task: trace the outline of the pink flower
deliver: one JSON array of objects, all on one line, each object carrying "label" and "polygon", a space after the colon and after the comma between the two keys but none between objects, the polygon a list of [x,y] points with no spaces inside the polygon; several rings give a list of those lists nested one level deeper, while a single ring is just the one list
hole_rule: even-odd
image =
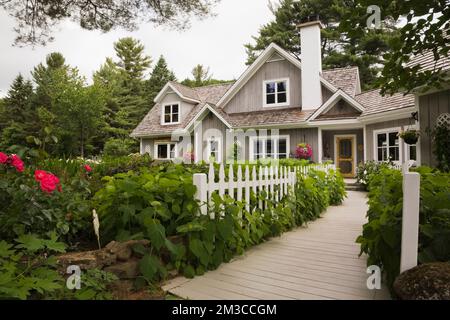
[{"label": "pink flower", "polygon": [[309,144],[305,143],[301,143],[297,145],[296,150],[296,157],[302,159],[311,159],[312,155],[313,155],[312,148]]},{"label": "pink flower", "polygon": [[41,170],[36,170],[34,176],[35,174],[35,177],[36,181],[40,182],[40,186],[41,190],[47,193],[52,193],[56,188],[60,193],[62,189],[59,178],[51,173]]},{"label": "pink flower", "polygon": [[42,170],[36,170],[34,174],[35,178],[35,180],[40,182],[47,174],[47,172]]},{"label": "pink flower", "polygon": [[15,154],[11,155],[11,165],[15,167],[18,172],[23,172],[24,170],[24,164],[20,157]]},{"label": "pink flower", "polygon": [[89,165],[85,164],[87,165],[84,165],[84,169],[88,172],[91,172],[92,170],[92,169]]},{"label": "pink flower", "polygon": [[0,162],[1,164],[5,164],[8,160],[8,156],[5,153],[1,152],[0,153]]}]

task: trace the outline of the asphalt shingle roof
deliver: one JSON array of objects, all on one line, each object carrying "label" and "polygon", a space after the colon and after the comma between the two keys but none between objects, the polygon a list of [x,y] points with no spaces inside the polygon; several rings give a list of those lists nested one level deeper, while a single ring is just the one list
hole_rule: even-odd
[{"label": "asphalt shingle roof", "polygon": [[332,84],[336,87],[341,89],[349,95],[353,97],[357,94],[358,84],[358,75],[359,77],[358,67],[346,67],[342,68],[338,68],[326,70],[323,70],[322,75],[323,78]]},{"label": "asphalt shingle roof", "polygon": [[415,102],[414,94],[409,94],[405,95],[402,93],[397,93],[391,96],[389,95],[382,96],[380,93],[380,89],[374,89],[360,94],[355,96],[356,101],[363,105],[365,108],[361,116],[363,116],[389,111],[410,107],[414,106]]}]

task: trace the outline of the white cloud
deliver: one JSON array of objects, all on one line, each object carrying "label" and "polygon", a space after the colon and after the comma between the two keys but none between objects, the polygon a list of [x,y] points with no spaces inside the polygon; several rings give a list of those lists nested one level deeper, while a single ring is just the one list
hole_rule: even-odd
[{"label": "white cloud", "polygon": [[244,45],[252,40],[251,36],[256,35],[259,28],[273,18],[265,0],[222,0],[215,10],[218,16],[201,21],[193,20],[191,28],[183,32],[175,31],[149,24],[141,25],[138,31],[131,32],[116,30],[105,34],[95,31],[86,31],[69,21],[62,23],[54,33],[55,41],[44,47],[33,48],[29,47],[18,48],[12,46],[15,35],[13,29],[15,21],[4,12],[0,10],[0,96],[4,95],[16,75],[20,72],[27,78],[31,77],[30,72],[34,66],[43,61],[48,53],[58,51],[62,53],[70,65],[78,67],[83,75],[90,79],[93,73],[104,61],[106,56],[114,56],[113,43],[123,36],[132,36],[142,41],[145,46],[147,54],[151,56],[154,61],[162,54],[179,79],[183,79],[189,75],[193,66],[200,63],[209,67],[215,78],[224,79],[231,79],[236,78],[244,71],[246,57]]}]

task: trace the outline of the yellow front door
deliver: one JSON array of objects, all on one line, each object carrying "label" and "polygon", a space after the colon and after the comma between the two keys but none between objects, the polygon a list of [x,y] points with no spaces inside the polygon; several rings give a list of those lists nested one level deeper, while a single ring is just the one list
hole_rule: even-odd
[{"label": "yellow front door", "polygon": [[337,151],[336,149],[337,155],[337,165],[340,169],[342,176],[347,177],[355,177],[355,169],[354,165],[355,161],[354,161],[356,156],[354,153],[354,145],[355,141],[354,137],[337,137],[336,139]]}]

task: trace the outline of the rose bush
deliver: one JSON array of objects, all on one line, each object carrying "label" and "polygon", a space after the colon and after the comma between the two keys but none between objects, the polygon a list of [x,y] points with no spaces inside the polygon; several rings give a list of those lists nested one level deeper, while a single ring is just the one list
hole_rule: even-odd
[{"label": "rose bush", "polygon": [[310,145],[306,143],[301,143],[297,145],[296,150],[296,158],[300,159],[311,160],[311,159],[313,155],[313,151],[311,145]]}]

